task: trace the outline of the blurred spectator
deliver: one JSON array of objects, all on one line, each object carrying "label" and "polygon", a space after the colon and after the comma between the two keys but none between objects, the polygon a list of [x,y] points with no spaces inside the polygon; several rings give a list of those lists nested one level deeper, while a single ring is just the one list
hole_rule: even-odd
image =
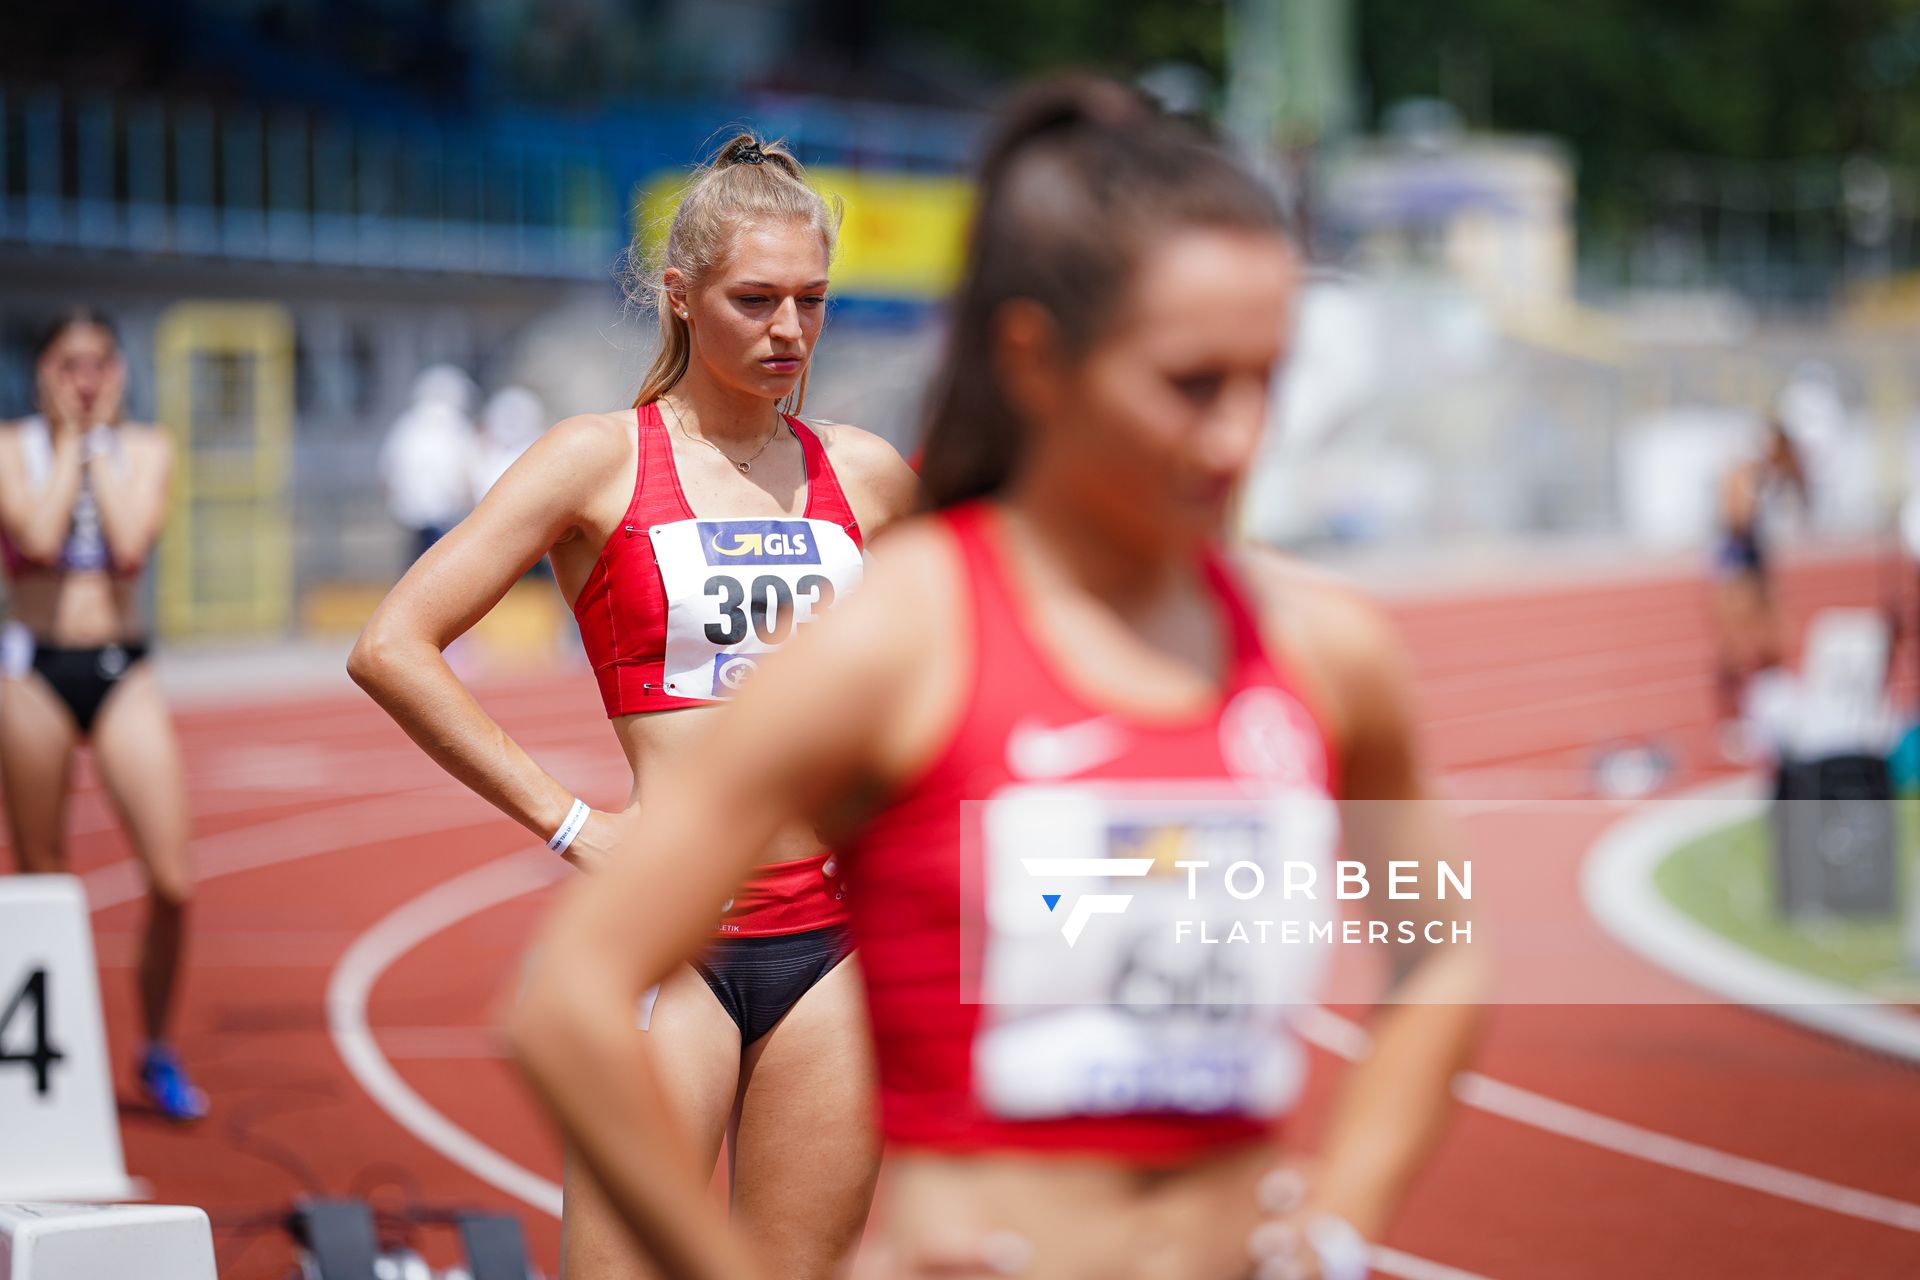
[{"label": "blurred spectator", "polygon": [[498,479],[543,432],[546,424],[545,410],[537,395],[525,387],[514,385],[502,389],[488,399],[481,413],[479,438],[473,466],[472,495],[475,503],[487,493]]},{"label": "blurred spectator", "polygon": [[412,558],[417,559],[467,513],[472,504],[477,447],[471,413],[477,389],[466,373],[450,365],[434,365],[421,372],[414,383],[411,403],[390,429],[380,451],[379,468],[393,517],[413,533]]},{"label": "blurred spectator", "polygon": [[1754,682],[1783,666],[1785,647],[1767,544],[1768,506],[1788,494],[1808,505],[1808,466],[1789,424],[1785,406],[1776,406],[1758,451],[1729,471],[1721,481],[1719,503],[1720,532],[1710,569],[1717,655],[1716,685],[1723,754],[1735,761],[1751,758],[1753,712],[1743,716]]}]

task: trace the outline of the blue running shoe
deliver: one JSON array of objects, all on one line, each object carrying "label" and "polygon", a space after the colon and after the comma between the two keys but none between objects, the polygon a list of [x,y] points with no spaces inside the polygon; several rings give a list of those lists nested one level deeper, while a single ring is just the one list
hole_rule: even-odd
[{"label": "blue running shoe", "polygon": [[162,1114],[175,1121],[193,1121],[204,1117],[208,1110],[208,1101],[204,1092],[192,1084],[172,1050],[164,1044],[156,1042],[148,1045],[140,1063],[139,1076],[147,1097]]}]

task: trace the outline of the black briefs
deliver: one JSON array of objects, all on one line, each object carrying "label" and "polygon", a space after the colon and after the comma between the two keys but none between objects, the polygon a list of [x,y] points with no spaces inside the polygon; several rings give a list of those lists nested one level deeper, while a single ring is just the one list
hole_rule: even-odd
[{"label": "black briefs", "polygon": [[761,1038],[854,948],[849,928],[837,925],[789,935],[716,938],[692,963],[739,1029],[743,1048]]},{"label": "black briefs", "polygon": [[142,641],[96,647],[73,648],[43,644],[36,641],[31,665],[70,711],[82,735],[90,734],[104,702],[125,674],[146,657],[149,647]]}]

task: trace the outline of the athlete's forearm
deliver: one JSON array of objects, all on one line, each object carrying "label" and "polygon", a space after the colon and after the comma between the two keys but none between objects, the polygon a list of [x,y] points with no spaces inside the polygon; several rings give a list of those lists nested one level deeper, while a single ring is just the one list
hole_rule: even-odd
[{"label": "athlete's forearm", "polygon": [[371,628],[357,642],[348,663],[349,674],[431,758],[458,781],[545,841],[565,819],[574,794],[550,775],[490,717],[452,671],[440,650],[430,642],[383,637]]},{"label": "athlete's forearm", "polygon": [[604,959],[577,935],[549,930],[535,973],[509,1021],[508,1036],[518,1064],[651,1258],[671,1280],[750,1280],[765,1273],[730,1234],[725,1220],[706,1195],[707,1178],[659,1087],[643,1042],[631,1029],[637,989],[614,976]]},{"label": "athlete's forearm", "polygon": [[1344,1080],[1322,1150],[1311,1197],[1316,1207],[1338,1213],[1370,1239],[1379,1239],[1413,1176],[1439,1138],[1451,1109],[1453,1079],[1469,1062],[1483,1021],[1485,976],[1482,958],[1468,946],[1432,951],[1395,990],[1396,1003],[1385,1007],[1372,1026],[1372,1052],[1353,1066]]},{"label": "athlete's forearm", "polygon": [[145,563],[163,523],[166,494],[163,480],[148,476],[129,475],[105,454],[96,454],[85,462],[86,481],[96,496],[102,535],[115,568],[134,569]]},{"label": "athlete's forearm", "polygon": [[36,561],[51,561],[59,555],[70,524],[82,477],[82,451],[76,436],[56,436],[53,446],[51,464],[44,487],[28,492],[9,483],[5,506],[8,536],[23,554]]}]

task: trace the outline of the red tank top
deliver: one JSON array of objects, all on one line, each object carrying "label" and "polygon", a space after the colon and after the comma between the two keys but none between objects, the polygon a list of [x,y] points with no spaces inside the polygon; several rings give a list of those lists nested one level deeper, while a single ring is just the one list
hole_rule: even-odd
[{"label": "red tank top", "polygon": [[[667,430],[655,403],[637,408],[638,438],[635,491],[621,524],[609,538],[573,606],[585,649],[594,670],[609,719],[624,714],[711,705],[711,697],[682,696],[668,689],[664,667],[667,651],[669,596],[652,530],[680,522],[709,525],[786,526],[796,522],[783,520],[701,521],[693,512],[682,490]],[[801,444],[808,496],[801,519],[829,522],[842,528],[857,549],[861,544],[860,528],[817,435],[797,418],[785,418]]]},{"label": "red tank top", "polygon": [[[1269,817],[1284,815],[1290,859],[1326,864],[1337,842],[1328,738],[1263,648],[1252,612],[1218,555],[1206,555],[1203,571],[1230,646],[1221,693],[1212,709],[1177,721],[1142,720],[1098,708],[1063,683],[1028,631],[996,551],[992,508],[971,504],[945,516],[965,565],[973,641],[971,687],[959,725],[932,765],[867,826],[846,854],[849,898],[877,1051],[883,1133],[891,1143],[945,1151],[1010,1150],[1094,1154],[1145,1164],[1174,1163],[1271,1135],[1304,1080],[1304,1052],[1285,1026],[1283,1005],[1308,998],[1324,949],[1281,952],[1299,967],[1272,986],[1257,965],[1248,986],[1230,946],[1169,941],[1166,914],[1203,917],[1224,930],[1223,907],[1246,915],[1298,917],[1331,909],[1316,903],[1240,902],[1221,891],[1222,871],[1245,856],[1266,868],[1281,843],[1265,834]],[[1186,990],[1194,1004],[1160,1009],[1151,994]]]},{"label": "red tank top", "polygon": [[[777,646],[801,622],[859,579],[861,531],[820,440],[802,421],[786,418],[802,448],[808,500],[799,519],[701,519],[692,511],[680,483],[668,433],[655,403],[637,408],[638,457],[633,498],[572,606],[609,716],[715,705],[752,666],[755,656]],[[787,935],[840,924],[847,918],[836,859],[824,854],[760,867],[723,910],[716,937]]]}]

